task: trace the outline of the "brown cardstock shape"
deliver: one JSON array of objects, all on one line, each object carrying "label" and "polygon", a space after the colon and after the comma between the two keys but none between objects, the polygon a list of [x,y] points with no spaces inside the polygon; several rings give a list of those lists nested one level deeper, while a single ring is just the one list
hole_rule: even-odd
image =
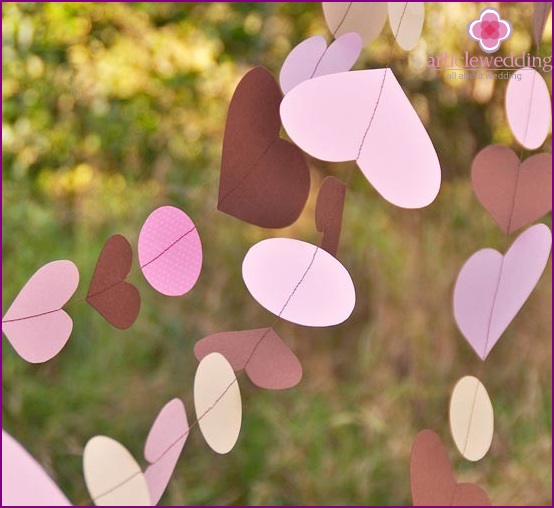
[{"label": "brown cardstock shape", "polygon": [[346,190],[346,185],[333,176],[327,176],[322,183],[318,195],[315,214],[316,224],[316,229],[323,234],[321,247],[334,256],[336,256],[340,241],[340,236],[342,225],[342,220]]},{"label": "brown cardstock shape", "polygon": [[542,39],[543,34],[546,23],[550,12],[552,7],[551,2],[534,2],[533,23],[533,35],[535,43],[539,45]]},{"label": "brown cardstock shape", "polygon": [[87,302],[105,318],[110,324],[120,329],[127,329],[134,323],[140,310],[141,300],[139,291],[135,286],[125,281],[131,268],[133,255],[131,246],[127,239],[121,235],[116,234],[110,237],[105,243],[99,256],[86,298]]},{"label": "brown cardstock shape", "polygon": [[552,153],[543,153],[531,156],[520,164],[518,156],[511,148],[500,145],[490,145],[479,152],[473,161],[471,175],[474,192],[481,203],[504,232],[511,233],[537,220],[552,210]]},{"label": "brown cardstock shape", "polygon": [[244,369],[251,381],[256,385],[262,388],[273,389],[283,389],[290,388],[298,384],[302,377],[302,367],[297,357],[272,328],[258,329],[219,333],[208,336],[197,342],[194,348],[195,357],[200,361],[210,353],[217,352],[225,357],[236,372]]},{"label": "brown cardstock shape", "polygon": [[491,502],[484,490],[476,484],[462,483],[457,482],[447,454],[440,437],[433,431],[426,429],[417,434],[412,448],[410,466],[410,477],[413,502],[414,506],[490,506]]},{"label": "brown cardstock shape", "polygon": [[281,126],[279,109],[282,98],[280,88],[272,74],[264,68],[258,67],[249,71],[238,84],[229,106],[223,143],[218,203],[218,209],[251,224],[268,228],[284,228],[295,222],[301,213],[308,197],[310,186],[310,173],[302,151],[293,144],[278,137]]}]

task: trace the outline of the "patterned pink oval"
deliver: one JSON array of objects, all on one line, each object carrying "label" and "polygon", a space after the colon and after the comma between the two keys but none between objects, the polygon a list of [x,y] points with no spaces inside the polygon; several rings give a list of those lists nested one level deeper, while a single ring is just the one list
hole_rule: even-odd
[{"label": "patterned pink oval", "polygon": [[140,232],[138,243],[138,255],[140,266],[145,277],[152,287],[161,293],[170,296],[181,296],[190,291],[197,281],[201,271],[202,263],[202,245],[195,225],[185,212],[175,207],[169,206],[163,206],[152,212],[146,220]]}]

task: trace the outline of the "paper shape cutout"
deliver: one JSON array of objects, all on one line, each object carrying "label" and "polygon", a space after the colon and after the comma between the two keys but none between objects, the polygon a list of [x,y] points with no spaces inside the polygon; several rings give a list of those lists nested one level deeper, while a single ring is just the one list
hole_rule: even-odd
[{"label": "paper shape cutout", "polygon": [[232,450],[238,439],[240,432],[242,420],[242,406],[240,390],[233,369],[227,360],[220,353],[212,353],[201,360],[196,372],[194,383],[194,403],[199,427],[204,438],[209,446],[216,452],[220,454],[225,454]]},{"label": "paper shape cutout", "polygon": [[203,257],[201,241],[195,225],[186,213],[178,208],[171,206],[162,206],[153,211],[146,220],[139,234],[138,247],[138,257],[143,274],[152,287],[162,294],[169,296],[181,296],[189,292],[195,285],[200,275]]},{"label": "paper shape cutout", "polygon": [[226,358],[235,372],[240,371],[244,369],[251,381],[257,386],[268,389],[283,389],[290,388],[298,384],[302,377],[302,367],[297,357],[272,328],[257,329],[231,332],[218,333],[206,337],[197,342],[194,349],[195,355],[199,361],[211,353],[218,352]]},{"label": "paper shape cutout", "polygon": [[140,467],[128,450],[122,445],[113,439],[106,436],[95,436],[88,441],[85,447],[83,457],[83,465],[85,481],[91,498],[97,506],[151,506],[152,504],[148,487],[145,477]]},{"label": "paper shape cutout", "polygon": [[288,93],[281,103],[281,116],[283,125],[291,139],[302,149],[318,159],[334,162],[355,160],[367,179],[383,197],[395,205],[405,208],[419,208],[429,205],[435,198],[440,188],[441,174],[438,158],[428,134],[393,73],[390,69],[374,69],[326,75],[303,82]]},{"label": "paper shape cutout", "polygon": [[539,45],[542,39],[543,34],[552,6],[551,2],[534,2],[533,23],[533,37],[536,45]]},{"label": "paper shape cutout", "polygon": [[427,429],[418,433],[415,439],[411,453],[410,474],[412,497],[414,506],[490,506],[491,502],[484,490],[476,484],[457,482],[445,449],[439,436],[433,431]]},{"label": "paper shape cutout", "polygon": [[316,205],[315,217],[317,230],[323,234],[321,247],[335,257],[339,246],[346,189],[347,186],[334,177],[328,176],[323,181],[320,187]]},{"label": "paper shape cutout", "polygon": [[393,34],[399,46],[408,51],[413,49],[417,44],[421,35],[425,14],[424,2],[388,2],[387,4],[389,23]]},{"label": "paper shape cutout", "polygon": [[536,70],[529,68],[523,68],[513,73],[521,76],[521,79],[510,79],[506,91],[506,111],[508,122],[516,140],[527,149],[535,149],[541,146],[547,138],[551,124],[551,102],[548,87],[542,76]]},{"label": "paper shape cutout", "polygon": [[251,70],[242,78],[233,95],[228,111],[223,144],[218,203],[218,209],[243,221],[265,228],[284,228],[294,223],[301,213],[309,194],[310,182],[309,169],[301,151],[291,143],[279,137],[280,126],[279,107],[282,97],[279,87],[275,79],[266,69],[259,67]]},{"label": "paper shape cutout", "polygon": [[152,504],[156,505],[161,498],[169,482],[188,436],[189,427],[184,404],[180,399],[176,398],[166,404],[159,413],[150,431],[145,444],[144,455],[149,464],[144,474],[149,488]]},{"label": "paper shape cutout", "polygon": [[2,330],[17,353],[25,360],[32,363],[43,363],[57,355],[66,344],[72,332],[73,322],[70,317],[62,308],[76,291],[79,280],[79,273],[75,264],[67,260],[59,260],[48,263],[35,272],[19,293],[4,316],[2,322]]},{"label": "paper shape cutout", "polygon": [[2,428],[2,506],[71,506],[70,502],[51,478],[37,461],[29,454],[26,449]]},{"label": "paper shape cutout", "polygon": [[318,76],[348,71],[355,65],[362,48],[362,42],[359,34],[353,32],[342,35],[327,47],[327,42],[323,36],[313,36],[303,41],[292,49],[285,60],[281,69],[279,78],[282,92],[286,94],[293,88],[304,81]]},{"label": "paper shape cutout", "polygon": [[530,157],[520,164],[519,158],[513,150],[503,145],[490,145],[478,153],[473,162],[472,169],[472,182],[475,193],[481,203],[504,232],[511,233],[531,223],[552,210],[552,154],[546,153],[538,154]]},{"label": "paper shape cutout", "polygon": [[485,359],[523,305],[538,282],[548,260],[551,247],[551,232],[545,224],[536,224],[520,234],[503,257],[498,251],[489,248],[478,251],[466,261],[458,276],[454,291],[454,316],[460,331],[481,359]]},{"label": "paper shape cutout", "polygon": [[356,32],[361,36],[363,44],[366,45],[372,42],[378,37],[384,26],[387,16],[387,2],[322,2],[324,15],[328,28],[334,37],[339,37],[348,32]]},{"label": "paper shape cutout", "polygon": [[320,327],[336,325],[345,321],[351,314],[355,305],[355,289],[349,273],[340,262],[326,251],[309,243],[289,238],[270,238],[255,244],[247,253],[243,261],[242,269],[243,279],[250,293],[264,308],[285,320],[304,326]]},{"label": "paper shape cutout", "polygon": [[125,281],[131,269],[133,255],[131,246],[127,239],[121,235],[113,235],[105,243],[98,259],[88,292],[86,300],[97,311],[113,326],[120,329],[126,329],[133,325],[140,310],[141,300],[139,291],[135,286]]},{"label": "paper shape cutout", "polygon": [[482,383],[474,376],[465,376],[458,381],[453,390],[450,401],[450,428],[455,443],[462,456],[471,461],[478,461],[486,455],[491,445],[494,432],[494,413],[492,404],[486,389]]}]

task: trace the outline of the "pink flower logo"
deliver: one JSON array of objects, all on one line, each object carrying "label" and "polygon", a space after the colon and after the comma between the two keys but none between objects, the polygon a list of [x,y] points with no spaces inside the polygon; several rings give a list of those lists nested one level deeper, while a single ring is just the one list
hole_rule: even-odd
[{"label": "pink flower logo", "polygon": [[495,52],[499,49],[501,41],[508,39],[512,34],[512,25],[507,21],[502,19],[498,11],[492,8],[486,8],[481,13],[479,19],[472,21],[468,26],[468,33],[471,38],[478,41],[481,48],[484,52],[491,53]]}]

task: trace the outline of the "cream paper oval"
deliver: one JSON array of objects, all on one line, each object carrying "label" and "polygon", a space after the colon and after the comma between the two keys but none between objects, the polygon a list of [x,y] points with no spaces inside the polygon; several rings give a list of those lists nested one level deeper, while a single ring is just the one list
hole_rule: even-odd
[{"label": "cream paper oval", "polygon": [[465,458],[472,461],[477,461],[484,457],[491,445],[494,431],[494,413],[490,398],[485,387],[475,376],[465,376],[458,381],[453,390],[450,402],[450,425],[453,438],[458,449]]},{"label": "cream paper oval", "polygon": [[84,449],[83,464],[85,481],[91,498],[97,506],[151,506],[152,504],[146,480],[141,468],[127,449],[115,440],[106,436],[96,436],[89,440]]},{"label": "cream paper oval", "polygon": [[227,360],[219,353],[211,353],[202,359],[197,369],[194,382],[194,403],[199,427],[206,442],[216,453],[225,454],[232,450],[238,439],[241,427],[242,417],[242,406],[240,390],[233,369]]},{"label": "cream paper oval", "polygon": [[322,2],[324,16],[330,31],[335,38],[349,32],[355,32],[359,34],[364,45],[369,44],[378,37],[386,21],[387,15],[387,2]]},{"label": "cream paper oval", "polygon": [[388,13],[391,30],[395,36],[397,42],[401,48],[408,51],[414,48],[417,44],[421,35],[424,21],[425,11],[424,2],[388,2]]}]

